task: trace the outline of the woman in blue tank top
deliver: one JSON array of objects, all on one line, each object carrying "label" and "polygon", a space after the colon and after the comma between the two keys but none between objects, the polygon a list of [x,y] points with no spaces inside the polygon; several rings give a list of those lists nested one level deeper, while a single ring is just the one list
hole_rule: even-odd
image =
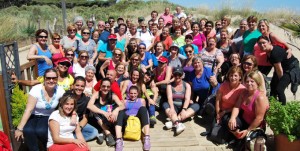
[{"label": "woman in blue tank top", "polygon": [[51,60],[52,59],[52,55],[51,52],[48,47],[47,43],[48,35],[48,31],[44,29],[40,29],[35,32],[36,39],[36,43],[32,45],[28,53],[27,58],[29,60],[33,60],[34,58],[37,62],[38,66],[38,74],[39,76],[43,76],[46,70],[52,68],[53,66],[53,64]]}]

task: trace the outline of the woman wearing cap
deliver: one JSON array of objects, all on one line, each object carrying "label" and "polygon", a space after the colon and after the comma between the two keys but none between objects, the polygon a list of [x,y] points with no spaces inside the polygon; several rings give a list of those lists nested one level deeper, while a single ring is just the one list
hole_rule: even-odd
[{"label": "woman wearing cap", "polygon": [[145,43],[146,45],[146,51],[150,51],[152,48],[154,44],[155,37],[152,34],[147,28],[147,25],[143,22],[139,25],[141,26],[141,30],[137,32],[136,38],[139,40],[138,43]]},{"label": "woman wearing cap", "polygon": [[179,54],[183,55],[183,56],[187,57],[186,52],[185,54],[185,49],[186,45],[190,44],[191,45],[193,46],[194,54],[195,55],[199,54],[198,53],[198,48],[195,44],[191,44],[193,43],[193,35],[191,34],[189,34],[185,36],[185,43],[187,44],[179,48]]},{"label": "woman wearing cap", "polygon": [[84,25],[84,20],[82,16],[76,16],[74,19],[74,23],[76,27],[77,33],[76,32],[76,36],[78,39],[82,39],[82,28]]},{"label": "woman wearing cap", "polygon": [[77,56],[80,51],[84,51],[83,50],[88,52],[89,58],[88,63],[89,65],[93,65],[96,60],[97,55],[96,44],[94,40],[90,39],[90,36],[91,34],[88,28],[85,26],[86,27],[82,27],[81,30],[82,38],[74,43],[74,48],[76,55]]},{"label": "woman wearing cap", "polygon": [[108,60],[105,61],[100,68],[100,72],[103,78],[104,77],[105,77],[104,69],[105,70],[115,70],[116,63],[117,64],[121,62],[122,62],[122,56],[123,54],[121,50],[117,48],[115,50],[114,48],[113,55],[112,59]]},{"label": "woman wearing cap", "polygon": [[205,49],[206,47],[206,39],[203,33],[202,32],[201,30],[200,32],[200,24],[198,23],[193,23],[192,26],[193,34],[192,32],[193,38],[193,44],[195,44],[198,48],[198,53],[200,53],[204,47]]},{"label": "woman wearing cap", "polygon": [[49,49],[48,44],[47,46],[48,31],[44,29],[40,29],[35,32],[36,39],[36,43],[32,45],[27,55],[27,59],[30,60],[37,60],[38,68],[38,76],[44,76],[45,70],[49,69],[53,67],[53,64],[51,60],[52,56],[51,52]]},{"label": "woman wearing cap", "polygon": [[95,67],[93,66],[87,66],[85,69],[85,74],[86,74],[85,78],[86,82],[86,85],[84,89],[84,92],[83,92],[86,96],[91,97],[92,95],[95,90],[93,89],[97,82],[95,75],[96,71]]},{"label": "woman wearing cap", "polygon": [[174,81],[171,83],[167,85],[167,91],[166,89],[168,101],[163,103],[163,107],[167,116],[167,117],[171,119],[171,121],[165,123],[165,125],[167,129],[171,129],[173,127],[177,128],[176,129],[176,133],[177,135],[184,131],[185,127],[185,126],[182,122],[188,118],[194,115],[199,109],[199,105],[191,103],[191,89],[190,85],[182,80],[183,73],[183,69],[181,67],[177,67],[173,69],[173,75]]},{"label": "woman wearing cap", "polygon": [[142,70],[144,71],[148,70],[152,70],[153,63],[151,54],[149,53],[151,52],[146,51],[146,45],[144,43],[140,43],[138,46],[138,49],[141,59]]},{"label": "woman wearing cap", "polygon": [[154,42],[156,43],[162,41],[165,45],[166,50],[169,50],[169,48],[172,44],[172,39],[170,35],[169,36],[170,30],[168,27],[164,27],[162,30],[162,34],[161,32],[160,36],[156,37]]},{"label": "woman wearing cap", "polygon": [[69,33],[65,36],[63,36],[60,42],[60,43],[65,51],[67,49],[73,48],[74,43],[76,40],[76,36],[77,30],[75,26],[76,25],[68,25],[67,29],[67,33]]},{"label": "woman wearing cap", "polygon": [[183,30],[181,27],[176,27],[175,29],[175,33],[172,37],[173,43],[175,43],[179,48],[183,46],[184,44],[185,46],[185,38],[182,34]]},{"label": "woman wearing cap", "polygon": [[197,56],[193,58],[192,63],[194,69],[191,73],[188,79],[188,80],[191,85],[193,97],[193,101],[196,101],[196,98],[199,97],[198,104],[199,102],[200,107],[202,107],[205,100],[209,95],[215,92],[218,85],[218,82],[216,78],[211,69],[212,68],[205,67],[201,58],[202,57]]},{"label": "woman wearing cap", "polygon": [[220,49],[216,48],[216,38],[209,38],[208,41],[208,47],[203,49],[201,53],[201,57],[203,61],[205,67],[211,68],[215,74],[218,72],[221,67],[224,61],[224,56]]},{"label": "woman wearing cap", "polygon": [[74,77],[80,76],[85,77],[85,67],[89,66],[88,65],[89,56],[87,51],[80,51],[78,57],[78,62],[73,64],[73,69]]},{"label": "woman wearing cap", "polygon": [[168,66],[172,67],[173,68],[177,67],[181,67],[182,65],[183,60],[187,58],[183,56],[182,57],[182,58],[179,57],[180,53],[179,55],[179,47],[177,45],[173,44],[169,49],[170,53],[170,56],[168,58]]},{"label": "woman wearing cap", "polygon": [[54,68],[57,64],[57,62],[60,58],[64,57],[64,53],[61,45],[60,44],[60,35],[57,33],[53,33],[52,37],[51,35],[52,39],[52,43],[53,44],[49,45],[50,52],[51,50],[52,57],[52,61],[54,65]]},{"label": "woman wearing cap", "polygon": [[207,40],[208,39],[211,37],[214,37],[215,39],[216,35],[216,32],[214,28],[214,25],[212,21],[207,21],[205,24],[205,29],[204,34]]},{"label": "woman wearing cap", "polygon": [[51,68],[46,70],[44,76],[44,83],[33,86],[29,93],[26,108],[19,124],[15,133],[15,137],[17,141],[24,139],[24,141],[29,150],[34,151],[39,151],[39,140],[41,143],[43,148],[46,148],[48,137],[48,121],[50,114],[54,111],[58,104],[60,99],[66,91],[61,87],[57,85],[58,74],[57,74],[56,70]]}]

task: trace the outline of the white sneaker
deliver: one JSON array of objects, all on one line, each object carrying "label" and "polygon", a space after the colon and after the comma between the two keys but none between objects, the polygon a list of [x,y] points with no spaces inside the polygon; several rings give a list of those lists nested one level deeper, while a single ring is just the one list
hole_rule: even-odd
[{"label": "white sneaker", "polygon": [[176,133],[177,135],[184,131],[186,127],[183,123],[178,123],[176,127]]},{"label": "white sneaker", "polygon": [[165,123],[165,126],[167,129],[171,129],[173,126],[173,122],[171,121],[169,121]]}]

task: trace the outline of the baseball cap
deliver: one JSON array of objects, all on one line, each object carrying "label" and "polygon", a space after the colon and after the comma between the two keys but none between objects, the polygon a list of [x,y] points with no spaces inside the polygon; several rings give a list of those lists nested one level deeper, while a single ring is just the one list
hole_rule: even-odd
[{"label": "baseball cap", "polygon": [[68,58],[64,57],[62,58],[60,58],[57,62],[56,66],[60,63],[65,62],[69,64],[70,67],[71,65],[71,63]]},{"label": "baseball cap", "polygon": [[189,38],[193,39],[193,35],[191,34],[187,34],[185,37],[185,39]]},{"label": "baseball cap", "polygon": [[173,70],[173,74],[177,74],[175,73],[183,75],[183,69],[180,67],[175,67]]},{"label": "baseball cap", "polygon": [[169,48],[169,49],[173,47],[175,47],[179,49],[178,45],[174,43],[172,43],[172,44]]},{"label": "baseball cap", "polygon": [[108,37],[108,39],[112,39],[117,40],[117,36],[114,34],[110,34]]},{"label": "baseball cap", "polygon": [[168,62],[168,59],[166,57],[160,56],[158,60],[159,62],[166,63]]},{"label": "baseball cap", "polygon": [[143,17],[138,17],[138,22],[144,21],[146,19]]}]

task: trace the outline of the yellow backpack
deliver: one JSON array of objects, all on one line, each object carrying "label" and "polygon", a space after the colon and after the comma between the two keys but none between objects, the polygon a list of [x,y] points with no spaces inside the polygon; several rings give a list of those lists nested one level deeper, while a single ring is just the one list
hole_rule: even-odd
[{"label": "yellow backpack", "polygon": [[141,136],[141,124],[139,118],[134,116],[129,116],[128,120],[127,118],[127,123],[124,134],[123,138],[128,140],[132,140],[136,141],[140,140]]}]

